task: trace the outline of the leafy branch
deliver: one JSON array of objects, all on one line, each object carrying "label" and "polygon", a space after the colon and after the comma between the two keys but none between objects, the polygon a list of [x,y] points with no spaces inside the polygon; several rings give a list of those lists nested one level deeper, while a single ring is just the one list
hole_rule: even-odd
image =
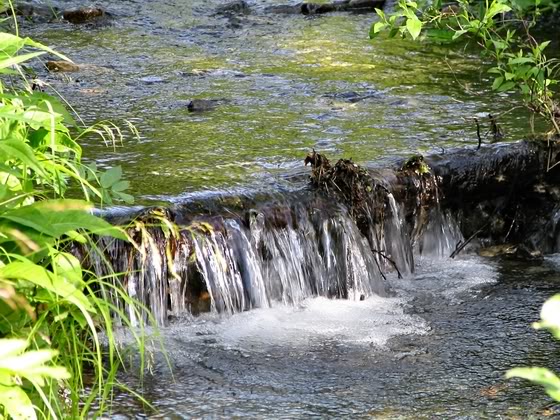
[{"label": "leafy branch", "polygon": [[389,16],[380,10],[376,10],[380,19],[370,27],[370,37],[374,38],[383,32],[388,32],[389,37],[401,36],[415,39],[430,39],[438,42],[471,44],[475,43],[494,64],[487,72],[493,76],[492,89],[496,92],[519,92],[525,106],[531,113],[530,122],[531,132],[534,133],[534,119],[538,114],[551,124],[546,137],[560,136],[560,109],[553,87],[558,84],[557,76],[560,63],[558,59],[546,57],[545,50],[550,44],[549,40],[538,42],[531,32],[543,10],[551,10],[555,3],[549,2],[541,5],[541,0],[530,1],[508,0],[475,1],[461,0],[456,4],[443,6],[441,1],[417,3],[413,1],[399,0],[395,13]]}]

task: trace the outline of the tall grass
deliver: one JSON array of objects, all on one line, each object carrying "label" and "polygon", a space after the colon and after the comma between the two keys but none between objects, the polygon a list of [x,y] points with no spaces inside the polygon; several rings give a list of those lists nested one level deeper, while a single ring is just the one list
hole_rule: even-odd
[{"label": "tall grass", "polygon": [[[80,261],[70,251],[75,242],[95,250],[95,236],[108,236],[122,240],[129,240],[124,230],[113,226],[92,214],[93,201],[103,204],[119,201],[130,202],[132,197],[125,192],[128,186],[119,167],[102,172],[81,162],[82,151],[76,139],[88,133],[96,133],[105,141],[114,143],[121,134],[116,125],[104,124],[87,129],[81,128],[62,101],[41,91],[34,90],[21,69],[21,65],[44,54],[53,54],[62,59],[66,57],[35,41],[5,32],[0,34],[0,418],[28,419],[43,418],[80,418],[105,412],[109,409],[115,388],[126,388],[118,382],[117,373],[125,364],[125,348],[118,345],[114,332],[116,319],[132,333],[132,346],[140,355],[140,372],[144,369],[144,324],[133,327],[126,313],[105,296],[112,294],[138,313],[146,311],[120,288],[116,273],[109,278],[100,278],[84,270]],[[73,187],[82,192],[83,200],[66,200],[65,193]]]}]

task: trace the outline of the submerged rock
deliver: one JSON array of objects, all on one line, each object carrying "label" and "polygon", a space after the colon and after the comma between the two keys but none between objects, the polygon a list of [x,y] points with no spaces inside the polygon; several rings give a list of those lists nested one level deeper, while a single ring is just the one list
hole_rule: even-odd
[{"label": "submerged rock", "polygon": [[[47,22],[55,20],[59,17],[60,11],[58,8],[47,5],[31,2],[18,2],[14,7],[16,15],[31,20],[35,22]],[[9,11],[5,13],[9,15]]]},{"label": "submerged rock", "polygon": [[323,14],[332,12],[363,11],[372,10],[383,7],[385,0],[343,0],[330,3],[312,3],[306,2],[293,5],[276,5],[265,8],[265,12],[269,13],[288,14],[302,14],[306,15]]},{"label": "submerged rock", "polygon": [[353,90],[348,92],[325,94],[324,97],[331,99],[352,103],[356,103],[365,100],[379,96],[378,92],[371,91],[367,91],[363,93],[354,92]]},{"label": "submerged rock", "polygon": [[286,14],[300,14],[301,12],[301,4],[296,4],[298,5],[279,5],[271,6],[267,7],[264,9],[265,13]]},{"label": "submerged rock", "polygon": [[72,10],[68,10],[63,12],[63,18],[67,21],[74,24],[82,24],[100,20],[107,18],[107,13],[103,9],[99,8],[91,7],[85,7],[78,9]]},{"label": "submerged rock", "polygon": [[250,14],[251,10],[247,2],[243,0],[235,0],[220,6],[216,7],[216,14],[228,15],[235,14]]},{"label": "submerged rock", "polygon": [[165,79],[161,77],[157,76],[148,76],[140,78],[140,81],[144,83],[149,85],[159,83],[164,83],[165,81]]},{"label": "submerged rock", "polygon": [[204,112],[213,110],[220,104],[219,100],[196,99],[188,100],[187,106],[188,112]]},{"label": "submerged rock", "polygon": [[79,66],[73,63],[66,61],[47,61],[45,65],[47,69],[51,72],[76,72],[80,70]]}]

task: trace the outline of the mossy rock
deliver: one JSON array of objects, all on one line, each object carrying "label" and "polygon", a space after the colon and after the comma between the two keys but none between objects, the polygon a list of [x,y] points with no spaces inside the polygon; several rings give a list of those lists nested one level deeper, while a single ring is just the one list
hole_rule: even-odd
[{"label": "mossy rock", "polygon": [[51,72],[76,72],[80,70],[79,66],[73,63],[66,61],[47,61],[45,65],[47,69]]}]

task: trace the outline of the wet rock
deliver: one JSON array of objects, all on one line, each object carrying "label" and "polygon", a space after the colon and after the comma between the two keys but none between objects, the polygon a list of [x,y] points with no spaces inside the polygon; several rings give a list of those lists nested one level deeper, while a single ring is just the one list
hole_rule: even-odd
[{"label": "wet rock", "polygon": [[349,10],[364,9],[373,9],[382,7],[385,1],[386,0],[350,0],[350,1],[347,6]]},{"label": "wet rock", "polygon": [[151,85],[149,84],[164,83],[165,81],[165,79],[161,77],[157,76],[148,76],[140,78],[140,81],[146,84]]},{"label": "wet rock", "polygon": [[307,15],[322,14],[332,12],[339,10],[337,6],[334,4],[327,3],[327,4],[303,3],[301,6],[301,14]]},{"label": "wet rock", "polygon": [[249,6],[246,1],[242,0],[235,0],[220,6],[216,8],[216,14],[224,15],[243,14],[245,15],[250,14],[251,11]]},{"label": "wet rock", "polygon": [[89,7],[82,8],[73,10],[68,10],[63,12],[63,18],[67,21],[74,24],[82,24],[100,20],[105,19],[107,16],[106,12],[101,8]]},{"label": "wet rock", "polygon": [[80,70],[79,66],[73,63],[66,61],[47,61],[45,65],[47,69],[51,72],[76,72]]},{"label": "wet rock", "polygon": [[327,94],[323,96],[330,99],[352,103],[356,103],[364,100],[378,96],[376,92],[368,91],[363,93],[359,93],[352,91],[348,92],[337,93]]},{"label": "wet rock", "polygon": [[294,5],[279,5],[271,6],[267,7],[264,9],[265,13],[282,14],[300,14],[301,12],[301,4],[298,4]]},{"label": "wet rock", "polygon": [[213,110],[220,104],[219,100],[196,99],[188,100],[187,106],[188,112],[204,112]]},{"label": "wet rock", "polygon": [[[16,15],[35,22],[49,22],[57,19],[60,13],[59,9],[51,6],[33,2],[18,2],[14,7]],[[6,12],[7,15],[11,12]]]},{"label": "wet rock", "polygon": [[365,11],[372,10],[383,7],[385,0],[343,0],[330,3],[310,3],[306,2],[293,5],[278,5],[265,8],[265,12],[281,14],[300,14],[309,15],[322,14],[340,11]]},{"label": "wet rock", "polygon": [[486,247],[479,250],[479,255],[484,257],[493,258],[500,257],[510,259],[529,261],[540,260],[544,257],[541,252],[537,250],[528,248],[525,244],[505,244],[503,245],[498,245]]},{"label": "wet rock", "polygon": [[499,256],[514,255],[517,249],[516,245],[508,244],[503,245],[491,246],[484,248],[480,249],[478,253],[481,257],[494,258]]},{"label": "wet rock", "polygon": [[202,77],[200,78],[207,76],[210,72],[210,70],[202,69],[193,69],[190,71],[177,71],[176,74],[183,77]]}]

